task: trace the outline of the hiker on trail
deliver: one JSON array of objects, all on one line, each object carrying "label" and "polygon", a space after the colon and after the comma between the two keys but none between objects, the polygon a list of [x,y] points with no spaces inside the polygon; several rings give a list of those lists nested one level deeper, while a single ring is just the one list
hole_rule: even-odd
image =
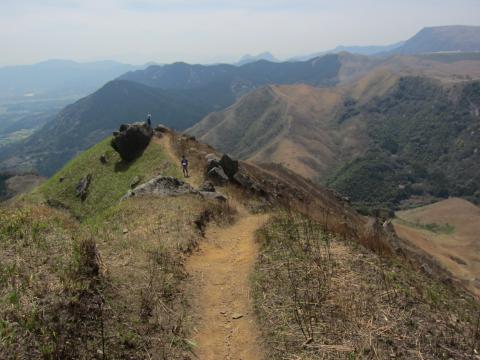
[{"label": "hiker on trail", "polygon": [[151,115],[152,114],[148,113],[147,118],[147,126],[150,127],[151,127]]},{"label": "hiker on trail", "polygon": [[188,161],[185,156],[186,155],[182,155],[181,163],[183,172],[183,175],[186,177],[190,176],[188,174]]}]

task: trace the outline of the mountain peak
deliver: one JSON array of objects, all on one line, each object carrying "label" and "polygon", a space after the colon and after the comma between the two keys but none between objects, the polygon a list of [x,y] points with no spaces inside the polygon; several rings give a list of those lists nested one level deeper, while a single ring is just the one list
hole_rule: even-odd
[{"label": "mountain peak", "polygon": [[242,57],[235,65],[241,66],[249,63],[254,62],[261,60],[265,60],[273,62],[278,62],[278,58],[277,60],[270,52],[264,52],[257,55],[253,55],[247,54]]}]

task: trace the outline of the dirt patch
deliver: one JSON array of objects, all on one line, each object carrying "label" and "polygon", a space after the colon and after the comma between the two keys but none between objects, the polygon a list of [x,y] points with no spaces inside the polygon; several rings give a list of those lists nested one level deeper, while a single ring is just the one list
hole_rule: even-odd
[{"label": "dirt patch", "polygon": [[192,304],[196,314],[195,318],[196,326],[193,341],[196,345],[193,351],[201,359],[262,359],[262,346],[258,340],[259,334],[253,313],[249,279],[258,251],[258,247],[254,240],[254,232],[267,221],[268,215],[254,215],[244,214],[236,224],[227,228],[214,227],[207,230],[206,239],[202,244],[198,253],[190,258],[187,264],[187,270],[191,277],[191,289],[194,300]]}]

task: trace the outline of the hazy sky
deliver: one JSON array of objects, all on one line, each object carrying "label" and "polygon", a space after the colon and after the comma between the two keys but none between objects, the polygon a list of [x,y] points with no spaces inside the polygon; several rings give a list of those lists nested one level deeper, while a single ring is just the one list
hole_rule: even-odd
[{"label": "hazy sky", "polygon": [[324,50],[340,45],[382,45],[396,42],[410,37],[423,27],[455,24],[480,25],[480,0],[234,0],[0,0],[0,65],[32,63],[51,58],[71,59],[81,61],[112,59],[134,63],[183,61],[204,63],[237,59],[245,53],[258,53],[268,50],[281,59]]}]

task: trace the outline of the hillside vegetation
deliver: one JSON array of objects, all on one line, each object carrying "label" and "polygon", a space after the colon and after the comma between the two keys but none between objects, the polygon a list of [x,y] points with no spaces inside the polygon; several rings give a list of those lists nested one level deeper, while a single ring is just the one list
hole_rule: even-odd
[{"label": "hillside vegetation", "polygon": [[[330,192],[278,166],[264,168],[240,162],[240,180],[216,188],[229,197],[226,202],[206,200],[196,194],[173,196],[146,195],[120,200],[137,176],[144,182],[159,174],[179,176],[179,156],[186,152],[192,163],[190,181],[201,184],[204,178],[205,156],[215,150],[188,137],[169,132],[155,137],[140,157],[129,163],[122,162],[110,148],[108,138],[71,161],[57,174],[30,194],[20,197],[0,207],[0,354],[6,358],[187,359],[200,354],[251,354],[255,344],[273,358],[296,357],[319,358],[394,356],[407,359],[416,353],[425,358],[468,358],[477,347],[480,336],[477,324],[478,306],[467,293],[440,282],[441,274],[423,275],[417,271],[418,263],[395,254],[382,227],[378,229]],[[92,177],[85,199],[75,196],[76,183],[90,173]],[[252,235],[259,227],[260,255],[256,260],[258,248]],[[257,269],[251,274],[250,266],[255,260]],[[254,296],[254,305],[249,295],[249,285]],[[256,335],[257,322],[262,335]]]},{"label": "hillside vegetation", "polygon": [[[54,206],[67,209],[75,216],[80,219],[88,218],[98,214],[116,204],[131,188],[159,174],[177,177],[181,174],[177,165],[172,163],[159,144],[152,142],[142,155],[141,161],[131,163],[123,162],[118,153],[113,150],[110,144],[111,136],[90,149],[84,152],[74,159],[42,185],[33,192],[32,197],[39,195]],[[88,195],[83,202],[76,195],[75,189],[80,180],[90,174],[92,177]],[[100,156],[106,157],[106,163],[101,163]]]},{"label": "hillside vegetation", "polygon": [[[32,193],[0,208],[0,358],[68,358],[72,359],[95,358],[154,358],[161,359],[182,358],[193,345],[188,339],[190,332],[188,309],[182,284],[186,276],[183,267],[185,256],[193,250],[201,236],[200,227],[207,218],[222,224],[231,218],[224,213],[229,206],[202,199],[198,196],[137,198],[119,202],[120,197],[127,192],[133,179],[138,176],[142,182],[158,174],[179,176],[180,172],[161,146],[153,141],[140,158],[131,163],[123,163],[111,148],[108,138],[71,161],[67,166]],[[93,174],[87,197],[84,201],[75,196],[75,187],[79,180],[87,174]],[[108,162],[104,165],[99,158],[105,154]]]},{"label": "hillside vegetation", "polygon": [[[424,202],[453,195],[479,202],[480,188],[478,168],[480,143],[478,123],[480,103],[480,83],[474,80],[470,81],[453,76],[454,70],[463,68],[464,61],[455,56],[457,61],[430,63],[429,77],[413,75],[418,59],[401,63],[395,57],[383,67],[375,70],[351,84],[340,85],[334,88],[318,89],[303,85],[275,86],[260,89],[246,96],[224,111],[211,114],[187,131],[202,140],[236,156],[260,163],[276,163],[313,180],[329,185],[351,199],[357,207],[369,212],[373,209],[409,206],[409,199],[416,197]],[[440,75],[441,70],[451,66],[450,70]]]},{"label": "hillside vegetation", "polygon": [[414,271],[409,263],[399,258],[380,258],[353,243],[334,236],[323,226],[295,213],[287,212],[274,217],[258,234],[261,250],[253,279],[254,303],[269,349],[268,357],[274,359],[296,358],[309,359],[357,359],[386,358],[409,359],[415,358],[432,359],[468,359],[475,355],[473,349],[479,337],[478,328],[478,304],[471,299],[465,298],[450,287],[426,274]]},{"label": "hillside vegetation", "polygon": [[480,160],[479,146],[480,142],[480,129],[478,124],[480,101],[480,82],[470,82],[447,87],[434,81],[416,77],[402,78],[388,95],[373,101],[358,109],[368,124],[367,128],[370,144],[366,154],[349,162],[334,175],[328,183],[351,198],[354,202],[373,206],[384,205],[389,207],[398,206],[402,200],[407,200],[412,196],[430,196],[441,198],[457,196],[480,202],[480,170],[477,165]]}]

